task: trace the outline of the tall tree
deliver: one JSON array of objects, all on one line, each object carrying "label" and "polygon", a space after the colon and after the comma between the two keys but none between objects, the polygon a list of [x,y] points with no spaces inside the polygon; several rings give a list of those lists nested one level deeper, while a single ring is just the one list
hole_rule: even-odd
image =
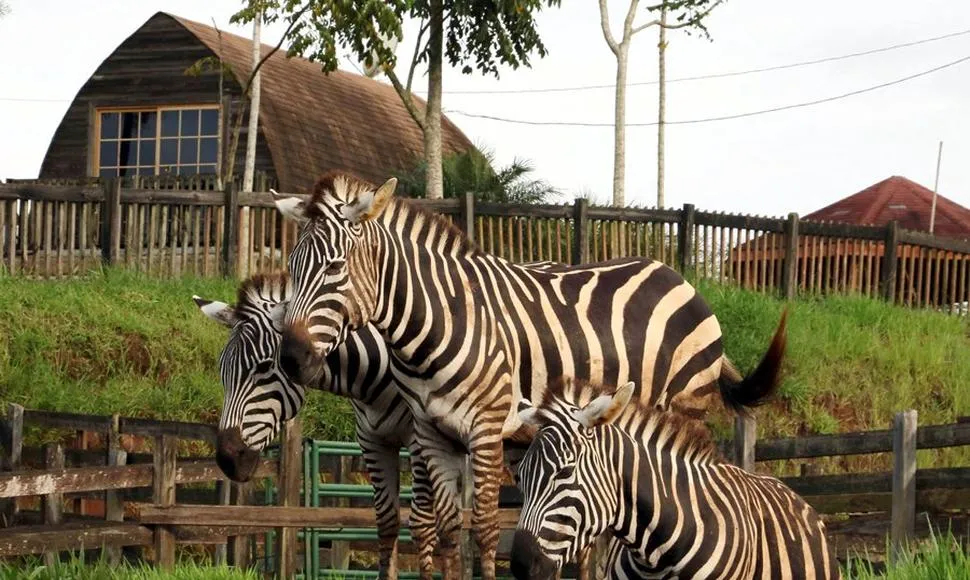
[{"label": "tall tree", "polygon": [[[633,36],[645,29],[656,26],[663,31],[674,29],[695,29],[706,35],[707,31],[703,21],[710,12],[725,0],[663,0],[658,4],[646,7],[648,11],[659,13],[659,17],[639,25],[635,24],[636,14],[641,0],[631,0],[622,28],[622,35],[618,42],[612,33],[609,19],[608,0],[599,0],[600,22],[604,39],[617,60],[615,104],[613,206],[625,206],[625,142],[626,94],[629,51]],[[663,78],[660,89],[661,97],[660,109],[661,115],[658,131],[658,185],[662,180],[663,146],[663,116],[665,89]],[[665,73],[663,62],[666,39],[663,33],[660,44],[661,74]],[[658,190],[658,206],[663,204],[662,185]]]},{"label": "tall tree", "polygon": [[[348,47],[356,58],[368,67],[379,66],[386,74],[424,136],[425,159],[428,167],[426,194],[428,198],[439,199],[443,197],[441,118],[442,82],[444,59],[467,75],[476,71],[497,76],[500,64],[516,68],[530,65],[529,57],[536,52],[541,58],[547,53],[537,31],[534,15],[545,6],[558,6],[562,0],[516,0],[501,2],[490,0],[390,0],[379,2],[368,0],[244,0],[245,7],[232,17],[231,22],[251,22],[260,7],[265,9],[267,24],[281,19],[289,22],[290,55],[299,55],[320,63],[325,72],[336,70],[338,63],[338,47]],[[396,57],[393,46],[403,38],[402,27],[405,18],[420,22],[406,81],[402,82],[395,73]],[[422,112],[416,104],[411,89],[416,67],[422,62],[426,63],[428,80],[427,105]]]},{"label": "tall tree", "polygon": [[10,9],[9,6],[5,0],[0,0],[0,17],[4,17],[10,13]]}]

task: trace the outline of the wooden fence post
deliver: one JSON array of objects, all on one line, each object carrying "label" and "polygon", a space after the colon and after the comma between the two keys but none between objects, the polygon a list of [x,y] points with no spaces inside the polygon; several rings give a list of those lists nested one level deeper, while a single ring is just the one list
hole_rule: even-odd
[{"label": "wooden fence post", "polygon": [[917,410],[909,410],[895,414],[893,428],[893,468],[892,493],[891,534],[892,557],[894,561],[906,547],[913,535],[915,526],[916,483],[915,485],[916,465]]},{"label": "wooden fence post", "polygon": [[[471,454],[465,456],[465,460],[462,473],[461,501],[462,515],[464,519],[464,511],[472,508],[474,501],[474,478]],[[463,573],[461,578],[466,579],[472,579],[473,575],[475,556],[474,552],[475,544],[473,537],[472,530],[463,526],[461,537],[461,546]]]},{"label": "wooden fence post", "polygon": [[[43,496],[43,502],[44,524],[49,525],[57,525],[63,522],[63,493],[55,492]],[[64,447],[59,443],[45,445],[45,466],[47,470],[64,469],[65,465]],[[43,558],[46,566],[54,566],[59,558],[59,551],[45,551]]]},{"label": "wooden fence post", "polygon": [[[125,450],[120,447],[120,416],[115,413],[112,417],[111,426],[106,433],[107,451],[106,466],[122,466],[126,464],[127,455]],[[111,522],[122,522],[124,518],[124,507],[119,492],[115,490],[106,490],[105,495],[105,520]],[[118,565],[121,561],[122,551],[121,547],[108,547],[104,550],[110,565]]]},{"label": "wooden fence post", "polygon": [[239,237],[238,233],[239,219],[239,195],[235,181],[230,179],[226,186],[224,198],[224,205],[225,209],[222,246],[222,276],[227,277],[236,277],[237,271]]},{"label": "wooden fence post", "polygon": [[[279,480],[279,505],[285,507],[299,507],[303,471],[302,456],[302,424],[300,418],[297,417],[284,423],[282,427],[280,453]],[[296,572],[297,556],[297,528],[291,527],[278,528],[278,539],[276,547],[277,576],[285,580],[293,578]]]},{"label": "wooden fence post", "polygon": [[[228,538],[227,545],[227,556],[229,559],[229,565],[242,569],[248,569],[251,565],[251,557],[249,536],[236,536]],[[240,484],[232,483],[231,487],[233,498],[234,505],[247,505],[251,503],[251,483]]]},{"label": "wooden fence post", "polygon": [[755,462],[756,428],[756,419],[751,415],[738,415],[735,417],[734,438],[733,442],[734,450],[735,464],[750,472],[754,472]]},{"label": "wooden fence post", "polygon": [[894,299],[896,291],[897,265],[898,227],[898,222],[894,220],[889,223],[886,228],[885,246],[884,251],[883,262],[881,266],[881,276],[880,285],[883,299],[891,303]]},{"label": "wooden fence post", "polygon": [[796,297],[798,286],[799,230],[799,218],[797,213],[789,213],[785,226],[785,253],[782,277],[782,292],[785,299],[792,300]]},{"label": "wooden fence post", "polygon": [[104,200],[102,204],[102,218],[100,226],[100,237],[102,260],[105,265],[115,265],[119,262],[121,230],[121,193],[122,179],[112,179],[104,182]]},{"label": "wooden fence post", "polygon": [[[335,569],[343,570],[348,569],[350,560],[350,546],[348,542],[338,541],[333,541],[331,544],[331,566]],[[349,475],[352,469],[351,464],[350,457],[342,455],[336,457],[336,462],[333,473],[334,479],[334,483],[342,484],[349,483]],[[331,500],[332,504],[339,507],[348,507],[351,505],[349,499],[339,498]]]},{"label": "wooden fence post", "polygon": [[[216,501],[217,505],[226,506],[230,505],[231,495],[231,484],[230,480],[224,478],[216,481]],[[234,537],[227,537],[227,544],[217,544],[214,549],[213,560],[215,566],[222,566],[228,564],[228,545],[233,542]]]},{"label": "wooden fence post", "polygon": [[[169,506],[175,504],[177,447],[177,440],[169,435],[157,435],[155,439],[153,453],[153,501],[154,505]],[[154,528],[154,541],[155,561],[157,566],[162,569],[170,569],[174,567],[175,561],[175,546],[174,535],[168,527],[157,524]]]},{"label": "wooden fence post", "polygon": [[589,241],[588,222],[587,218],[589,203],[587,199],[583,198],[577,198],[574,203],[573,218],[574,216],[573,231],[573,250],[572,263],[575,265],[584,264],[589,262]]},{"label": "wooden fence post", "polygon": [[466,191],[461,201],[460,212],[460,227],[471,241],[475,242],[475,198],[474,193],[470,191]]},{"label": "wooden fence post", "polygon": [[693,204],[686,203],[683,207],[678,228],[678,262],[682,275],[687,276],[690,269],[694,268],[692,261],[692,253],[694,242],[693,238],[696,210]]},{"label": "wooden fence post", "polygon": [[[23,445],[23,417],[24,409],[21,405],[10,403],[7,408],[6,427],[8,431],[5,435],[5,445],[6,449],[5,468],[11,471],[17,471],[20,467]],[[2,508],[3,527],[14,526],[19,510],[17,503],[17,498],[3,499]]]}]

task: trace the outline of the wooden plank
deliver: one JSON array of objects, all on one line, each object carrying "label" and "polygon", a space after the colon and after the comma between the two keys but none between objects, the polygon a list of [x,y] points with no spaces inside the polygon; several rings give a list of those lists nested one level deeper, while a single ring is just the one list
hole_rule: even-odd
[{"label": "wooden plank", "polygon": [[[63,494],[55,492],[47,495],[43,499],[44,522],[46,525],[55,526],[61,524],[63,520],[63,504],[64,498]],[[63,445],[59,443],[45,445],[46,459],[45,463],[48,469],[63,469],[65,459]],[[58,558],[58,552],[49,550],[44,552],[44,561],[46,566],[53,566],[56,562]]]},{"label": "wooden plank", "polygon": [[[756,230],[773,233],[784,233],[785,220],[780,218],[770,218],[758,216],[740,215],[734,215],[710,212],[696,211],[695,216],[695,223],[700,225],[722,227],[741,230]],[[657,222],[672,222],[677,220],[651,220]],[[664,210],[677,214],[677,210]]]},{"label": "wooden plank", "polygon": [[145,546],[151,544],[152,533],[149,528],[133,523],[70,522],[54,528],[47,526],[22,526],[0,533],[0,557],[59,551],[74,551],[82,548],[91,549],[107,546]]},{"label": "wooden plank", "polygon": [[734,436],[734,464],[749,472],[754,472],[755,456],[756,432],[756,421],[754,417],[750,415],[739,415],[735,417]]},{"label": "wooden plank", "polygon": [[858,239],[881,240],[885,239],[886,231],[886,227],[857,225],[831,222],[820,222],[802,219],[800,223],[800,232],[804,235],[847,239],[845,238]]},{"label": "wooden plank", "polygon": [[[174,505],[175,501],[177,446],[177,440],[169,435],[159,435],[155,437],[154,454],[153,501],[156,505],[164,507]],[[153,542],[155,554],[155,565],[162,569],[171,569],[175,563],[175,544],[173,532],[165,526],[156,526],[153,531],[154,535]]]},{"label": "wooden plank", "polygon": [[[13,471],[19,470],[21,464],[23,448],[23,425],[24,408],[20,405],[11,402],[7,407],[7,416],[4,437],[4,446],[6,453],[3,469]],[[3,527],[11,526],[16,523],[18,508],[16,500],[0,502],[2,522]]]},{"label": "wooden plank", "polygon": [[[373,508],[348,508],[326,507],[235,505],[230,506],[177,504],[172,506],[162,506],[140,503],[134,503],[129,506],[132,519],[146,525],[180,525],[237,526],[266,528],[281,527],[314,527],[332,529],[351,527],[376,528],[375,514]],[[499,520],[501,529],[514,529],[518,521],[519,509],[499,509]],[[464,526],[470,529],[472,513],[470,509],[464,511]],[[406,524],[409,510],[402,507],[401,518],[402,525]]]},{"label": "wooden plank", "polygon": [[102,189],[96,185],[80,186],[62,186],[35,184],[0,184],[0,200],[47,201],[90,202],[100,202],[105,198]]},{"label": "wooden plank", "polygon": [[[282,427],[281,440],[281,454],[279,483],[280,507],[300,507],[300,495],[303,471],[302,427],[301,418],[297,417],[284,423]],[[296,573],[297,559],[297,528],[287,527],[279,529],[276,551],[278,569],[277,573],[280,578],[288,579]]]},{"label": "wooden plank", "polygon": [[89,415],[63,412],[26,409],[22,412],[25,425],[57,429],[60,428],[81,431],[88,431],[103,432],[110,429],[112,424],[112,416]]},{"label": "wooden plank", "polygon": [[[119,428],[120,420],[118,414],[112,416],[111,427],[105,431],[106,443],[105,461],[107,465],[112,467],[125,465],[127,458],[127,453],[121,446]],[[124,518],[124,507],[121,495],[117,490],[106,490],[104,498],[105,504],[105,522],[121,522]],[[105,556],[110,564],[117,565],[121,563],[122,553],[119,547],[110,547],[105,549]]]},{"label": "wooden plank", "polygon": [[915,524],[916,462],[916,447],[917,413],[914,409],[897,413],[894,419],[893,442],[893,482],[892,517],[890,535],[894,557],[898,557],[906,548],[913,535]]},{"label": "wooden plank", "polygon": [[921,246],[925,248],[960,253],[970,253],[970,242],[963,240],[937,237],[926,232],[900,229],[898,233],[900,243],[916,245]]},{"label": "wooden plank", "polygon": [[[756,460],[762,461],[876,453],[892,451],[892,431],[887,430],[831,435],[820,435],[759,441],[756,446]],[[916,443],[918,449],[930,449],[970,445],[970,423],[956,423],[949,425],[922,426],[917,428]]]},{"label": "wooden plank", "polygon": [[202,440],[212,444],[216,444],[217,426],[205,424],[123,417],[120,421],[120,433],[151,437],[162,435],[169,435],[185,440]]}]

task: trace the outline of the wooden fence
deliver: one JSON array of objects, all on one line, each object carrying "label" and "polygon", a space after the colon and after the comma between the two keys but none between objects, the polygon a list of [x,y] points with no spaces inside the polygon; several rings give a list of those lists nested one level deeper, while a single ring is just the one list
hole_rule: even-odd
[{"label": "wooden fence", "polygon": [[[208,425],[27,410],[12,404],[3,423],[5,472],[0,475],[0,493],[6,526],[0,532],[0,557],[39,553],[53,559],[59,551],[102,548],[115,560],[124,546],[152,547],[152,560],[164,568],[175,563],[175,543],[216,545],[215,560],[243,566],[249,564],[246,537],[279,527],[275,561],[279,575],[290,578],[297,565],[297,528],[374,527],[374,513],[370,507],[301,508],[302,444],[299,419],[287,424],[281,437],[280,460],[263,460],[256,475],[278,480],[279,502],[270,506],[253,505],[253,485],[228,484],[212,460],[197,458],[176,460],[179,440],[215,441],[215,427]],[[916,450],[970,445],[970,421],[946,425],[918,427],[915,410],[897,414],[892,430],[756,441],[754,419],[737,419],[734,439],[720,443],[725,456],[751,471],[757,462],[883,452],[893,452],[893,472],[797,476],[782,479],[822,514],[869,513],[890,514],[875,525],[867,521],[877,551],[889,530],[894,547],[913,539],[920,512],[931,516],[942,526],[946,519],[970,514],[970,468],[916,469]],[[102,435],[104,451],[66,451],[59,442],[40,449],[23,447],[24,429],[29,427],[89,431]],[[103,521],[63,514],[66,499],[102,495],[105,507]],[[501,528],[514,529],[521,499],[516,487],[502,489]],[[151,454],[126,454],[120,440],[125,437],[141,437],[153,444]],[[216,481],[216,494],[176,486]],[[855,533],[849,524],[829,523],[832,536]],[[30,498],[42,497],[40,511],[25,510]],[[470,510],[465,510],[466,527],[470,522]],[[150,494],[135,493],[149,487]]]},{"label": "wooden fence", "polygon": [[[699,211],[689,204],[678,210],[596,207],[581,198],[568,205],[528,205],[476,202],[471,194],[461,199],[416,202],[452,220],[486,251],[517,262],[548,260],[577,264],[628,256],[645,256],[659,259],[693,277],[734,284],[756,291],[780,291],[786,298],[805,293],[856,293],[885,299],[901,305],[927,307],[965,314],[970,300],[970,241],[952,240],[898,228],[895,222],[883,227],[802,221],[794,213],[783,219]],[[269,193],[239,193],[233,183],[224,191],[215,191],[211,181],[130,183],[119,180],[101,183],[81,182],[70,186],[25,182],[0,184],[0,265],[9,273],[48,278],[74,275],[107,263],[162,275],[239,275],[284,266],[296,235],[295,226],[279,217]]]}]

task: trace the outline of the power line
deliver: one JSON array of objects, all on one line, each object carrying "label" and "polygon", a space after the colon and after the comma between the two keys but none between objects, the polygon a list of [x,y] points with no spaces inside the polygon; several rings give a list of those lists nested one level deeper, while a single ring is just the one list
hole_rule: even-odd
[{"label": "power line", "polygon": [[[668,79],[666,83],[672,83],[725,78],[789,69],[865,56],[919,45],[970,34],[969,29],[930,38],[847,54],[766,67]],[[519,94],[542,93],[576,92],[615,88],[615,83],[605,84],[525,89],[458,90],[450,91],[442,91],[446,94]],[[652,85],[659,84],[657,80],[628,83],[627,87]]]},{"label": "power line", "polygon": [[72,99],[60,99],[38,98],[28,98],[6,97],[0,97],[0,102],[40,102],[57,103],[70,102]]},{"label": "power line", "polygon": [[[685,125],[736,119],[793,109],[802,108],[834,101],[869,92],[895,85],[940,71],[970,60],[970,55],[957,60],[917,73],[895,80],[838,95],[810,101],[760,110],[730,115],[689,120],[671,121],[666,121],[665,125]],[[600,123],[517,120],[483,114],[469,113],[457,110],[447,110],[447,114],[455,114],[473,118],[478,118],[514,124],[541,126],[587,127],[614,127],[614,123]],[[658,121],[642,123],[626,123],[626,127],[641,127],[656,126]]]}]

